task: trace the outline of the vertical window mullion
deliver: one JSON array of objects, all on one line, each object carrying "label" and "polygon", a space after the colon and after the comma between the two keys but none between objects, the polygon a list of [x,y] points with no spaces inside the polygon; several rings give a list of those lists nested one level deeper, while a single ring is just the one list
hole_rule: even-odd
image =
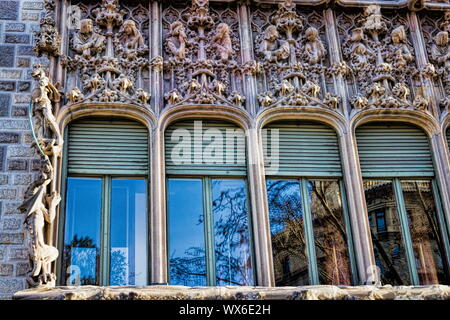
[{"label": "vertical window mullion", "polygon": [[303,214],[305,234],[306,245],[308,261],[309,276],[311,285],[318,285],[320,281],[319,282],[319,277],[315,249],[311,210],[308,195],[308,187],[307,189],[308,180],[303,177],[300,181],[303,206]]},{"label": "vertical window mullion", "polygon": [[412,285],[419,285],[419,279],[415,262],[415,258],[411,236],[409,227],[408,216],[404,200],[402,187],[399,179],[393,179],[395,197],[397,201],[397,205],[403,237],[408,263]]},{"label": "vertical window mullion", "polygon": [[207,273],[207,285],[214,286],[216,285],[216,273],[214,236],[214,226],[212,212],[212,192],[211,179],[208,177],[204,177],[203,181],[204,213],[205,240],[206,261],[207,265],[206,267]]},{"label": "vertical window mullion", "polygon": [[101,262],[100,273],[100,285],[109,285],[109,275],[110,255],[109,244],[110,222],[110,211],[111,189],[111,176],[104,176],[103,193],[102,224],[101,237],[101,241],[100,258]]},{"label": "vertical window mullion", "polygon": [[[442,205],[441,198],[439,192],[438,186],[435,179],[433,179],[432,182],[432,189],[434,200],[436,204],[437,216],[440,227],[440,231],[443,238],[444,245],[445,249],[445,254],[446,258],[447,266],[450,266],[450,253],[449,232],[450,232],[449,228],[450,226],[446,221],[444,214],[442,210]],[[448,274],[448,269],[447,272]]]},{"label": "vertical window mullion", "polygon": [[348,250],[350,261],[350,265],[352,273],[352,279],[354,286],[359,282],[357,269],[356,258],[354,252],[353,234],[350,219],[348,208],[347,198],[346,191],[344,184],[342,180],[340,180],[339,183],[341,194],[341,198],[344,218],[345,226],[345,231],[347,235],[347,240]]}]

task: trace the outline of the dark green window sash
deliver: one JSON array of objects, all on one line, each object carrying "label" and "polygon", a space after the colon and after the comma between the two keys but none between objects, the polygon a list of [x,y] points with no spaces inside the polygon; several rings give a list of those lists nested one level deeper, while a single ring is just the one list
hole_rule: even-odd
[{"label": "dark green window sash", "polygon": [[[204,224],[206,260],[206,266],[207,274],[206,281],[208,286],[216,286],[217,281],[216,276],[215,246],[214,229],[214,219],[212,211],[212,187],[211,180],[217,179],[224,180],[228,180],[239,179],[244,181],[246,186],[246,202],[250,244],[250,252],[253,277],[255,285],[257,283],[255,259],[254,254],[254,235],[249,196],[247,179],[245,177],[237,176],[215,176],[169,175],[166,180],[166,194],[168,194],[168,180],[173,179],[181,179],[185,178],[198,179],[202,180],[203,204]],[[170,279],[170,261],[167,262],[167,269],[168,279]],[[170,246],[169,237],[166,237],[166,243],[168,249]],[[167,223],[166,230],[169,235],[169,223]],[[167,220],[168,222],[170,213],[168,209],[167,210]],[[167,204],[167,208],[169,208],[168,202]],[[166,201],[169,201],[168,196]]]},{"label": "dark green window sash", "polygon": [[[305,238],[308,261],[309,280],[311,285],[318,285],[320,284],[316,253],[315,248],[315,244],[312,214],[310,204],[310,200],[308,196],[308,181],[313,179],[316,180],[332,180],[334,179],[314,178],[297,178],[290,178],[299,182],[303,213]],[[343,212],[349,257],[353,284],[359,283],[358,282],[356,259],[354,252],[354,249],[352,231],[346,197],[344,184],[343,184],[342,180],[338,180],[340,189],[342,206]],[[270,176],[266,178],[281,180],[290,180],[288,177],[274,177]]]}]

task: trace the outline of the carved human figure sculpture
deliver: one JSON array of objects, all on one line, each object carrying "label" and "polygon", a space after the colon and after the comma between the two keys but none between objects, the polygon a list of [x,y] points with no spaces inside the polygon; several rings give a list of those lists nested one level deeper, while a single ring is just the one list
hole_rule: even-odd
[{"label": "carved human figure sculpture", "polygon": [[185,28],[182,22],[178,21],[172,23],[170,27],[170,36],[167,40],[166,43],[168,50],[176,59],[181,60],[185,60],[187,53],[187,42],[186,37],[187,39]]},{"label": "carved human figure sculpture", "polygon": [[450,52],[449,35],[447,31],[440,31],[435,37],[433,45],[431,47],[431,57],[433,61],[439,68],[443,68],[442,70],[444,75],[443,80],[446,84],[447,90],[450,90]]},{"label": "carved human figure sculpture", "polygon": [[261,51],[264,55],[265,59],[269,62],[280,62],[289,58],[290,54],[290,47],[288,42],[280,40],[280,35],[275,25],[270,25],[265,31],[263,36],[263,40],[261,44]]},{"label": "carved human figure sculpture", "polygon": [[80,30],[74,36],[72,42],[72,49],[77,55],[75,56],[80,56],[87,60],[91,58],[96,56],[105,50],[105,46],[106,38],[100,34],[94,31],[93,25],[93,21],[90,19],[83,19],[80,23]]},{"label": "carved human figure sculpture", "polygon": [[125,52],[130,53],[147,49],[144,39],[141,33],[137,27],[135,22],[132,20],[126,20],[120,29],[118,34],[118,38],[120,45],[124,50]]},{"label": "carved human figure sculpture", "polygon": [[304,54],[308,63],[313,65],[321,63],[324,58],[326,54],[325,48],[322,42],[319,37],[319,32],[315,27],[311,27],[306,30],[305,35],[306,41],[304,49]]},{"label": "carved human figure sculpture", "polygon": [[392,58],[394,65],[399,71],[404,69],[408,64],[409,62],[413,60],[413,56],[407,44],[407,40],[406,33],[404,26],[399,26],[393,30],[391,34],[392,44]]},{"label": "carved human figure sculpture", "polygon": [[352,68],[356,71],[361,69],[365,67],[369,62],[369,58],[373,53],[366,45],[364,42],[364,32],[361,28],[357,28],[352,30],[352,34],[349,40],[352,43],[350,47],[351,60],[351,64]]},{"label": "carved human figure sculpture", "polygon": [[229,26],[225,23],[220,23],[217,27],[216,33],[213,38],[214,48],[215,46],[216,53],[222,63],[227,63],[232,57],[233,50],[232,47],[232,43],[230,35],[230,30]]}]

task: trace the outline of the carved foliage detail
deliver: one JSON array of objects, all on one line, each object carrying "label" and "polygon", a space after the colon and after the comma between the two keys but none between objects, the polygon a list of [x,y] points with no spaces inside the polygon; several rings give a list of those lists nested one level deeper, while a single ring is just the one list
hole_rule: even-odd
[{"label": "carved foliage detail", "polygon": [[130,103],[140,105],[147,105],[150,95],[142,88],[143,84],[142,75],[144,70],[154,66],[156,61],[149,61],[148,56],[149,50],[144,36],[141,32],[136,21],[145,19],[140,15],[143,8],[137,14],[137,20],[123,18],[127,15],[127,10],[121,9],[117,0],[103,0],[101,6],[92,10],[91,15],[81,21],[79,30],[72,35],[70,45],[72,56],[64,56],[64,63],[69,71],[74,75],[75,83],[67,94],[68,101],[72,104],[83,102],[111,102]]},{"label": "carved foliage detail", "polygon": [[61,44],[61,38],[56,27],[55,16],[55,4],[54,0],[44,0],[45,17],[41,19],[40,24],[40,29],[35,32],[35,44],[33,49],[39,57],[43,54],[50,56],[58,56],[62,53],[60,52]]},{"label": "carved foliage detail", "polygon": [[261,106],[266,107],[281,105],[291,105],[298,106],[315,105],[335,109],[340,104],[340,98],[332,93],[327,91],[326,74],[329,70],[326,66],[327,50],[324,42],[321,38],[318,23],[322,18],[313,13],[307,18],[299,14],[293,1],[284,1],[278,5],[275,15],[270,18],[258,9],[254,11],[252,17],[252,24],[255,35],[256,54],[258,59],[259,83],[266,83],[260,87],[259,102]]},{"label": "carved foliage detail", "polygon": [[166,8],[163,15],[166,34],[164,44],[166,59],[164,66],[167,75],[165,100],[169,106],[188,104],[219,104],[242,107],[246,99],[242,93],[241,82],[244,67],[239,64],[239,40],[238,23],[236,13],[229,9],[217,11],[211,9],[207,0],[193,0],[190,8],[181,12],[173,7]]}]

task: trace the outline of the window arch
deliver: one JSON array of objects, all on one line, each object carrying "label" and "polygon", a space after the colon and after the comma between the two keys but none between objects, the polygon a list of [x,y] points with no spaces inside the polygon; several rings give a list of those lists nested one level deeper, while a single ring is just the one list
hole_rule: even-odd
[{"label": "window arch", "polygon": [[[348,285],[356,282],[354,269],[351,233],[346,206],[345,193],[342,181],[342,171],[337,133],[327,125],[317,122],[293,121],[279,121],[267,125],[263,130],[263,141],[271,233],[275,278],[276,286],[319,284]],[[288,256],[290,269],[283,267]]]},{"label": "window arch", "polygon": [[121,118],[83,118],[69,124],[66,134],[66,150],[64,160],[66,176],[63,180],[63,191],[65,188],[65,199],[62,203],[63,218],[60,247],[62,252],[60,260],[61,268],[61,280],[63,284],[100,285],[148,285],[148,247],[147,224],[148,218],[147,201],[149,157],[148,153],[148,131],[145,126],[135,121]]},{"label": "window arch", "polygon": [[445,224],[439,201],[439,193],[434,179],[435,173],[428,137],[421,129],[413,125],[397,122],[390,123],[374,122],[356,128],[356,136],[362,175],[364,181],[365,195],[370,222],[383,217],[384,226],[380,229],[372,224],[370,230],[377,263],[380,269],[382,283],[396,285],[420,285],[443,283],[448,283],[449,270],[448,257],[448,237],[445,231]]},{"label": "window arch", "polygon": [[204,285],[254,285],[254,276],[250,214],[247,186],[246,140],[244,131],[232,123],[218,120],[180,120],[169,126],[165,132],[165,156],[167,183],[167,196],[169,271],[169,284],[193,286]]}]

